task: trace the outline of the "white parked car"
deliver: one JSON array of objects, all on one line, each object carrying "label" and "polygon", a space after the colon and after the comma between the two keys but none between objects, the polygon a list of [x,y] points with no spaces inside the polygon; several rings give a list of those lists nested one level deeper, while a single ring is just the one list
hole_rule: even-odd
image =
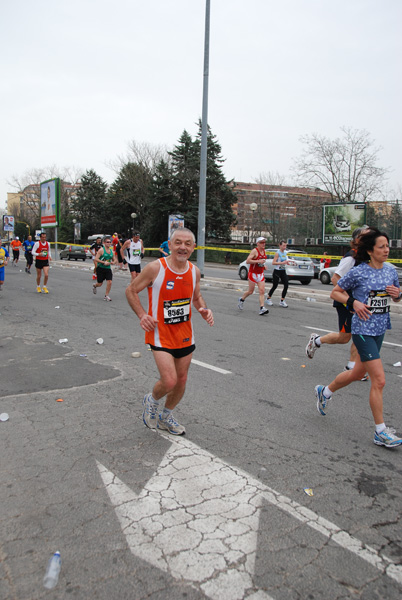
[{"label": "white parked car", "polygon": [[319,280],[320,278],[321,283],[327,285],[331,283],[331,279],[337,267],[336,266],[334,267],[330,267],[322,269],[319,275]]},{"label": "white parked car", "polygon": [[[303,251],[291,249],[293,250],[288,250],[288,258],[293,261],[294,264],[290,265],[286,265],[286,272],[290,280],[299,280],[303,285],[308,285],[314,277],[314,265],[311,259],[306,256],[297,256],[297,254],[305,254]],[[273,249],[266,249],[266,253],[270,255],[265,262],[264,276],[266,281],[273,279],[273,267],[272,263],[274,255],[277,251],[277,247]],[[245,280],[248,278],[249,265],[244,260],[239,266],[238,272],[240,279]]]},{"label": "white parked car", "polygon": [[[336,270],[337,266],[333,267],[330,267],[322,270],[319,276],[321,283],[325,284],[326,285],[330,284],[331,282],[332,277]],[[398,267],[395,267],[395,268],[397,272],[400,285],[402,285],[402,268]]]}]

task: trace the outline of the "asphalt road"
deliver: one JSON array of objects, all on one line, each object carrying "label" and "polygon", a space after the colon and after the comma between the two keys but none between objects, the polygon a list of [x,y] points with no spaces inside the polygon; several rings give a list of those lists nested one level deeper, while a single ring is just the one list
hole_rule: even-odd
[{"label": "asphalt road", "polygon": [[[401,449],[389,450],[374,445],[372,419],[368,404],[369,383],[358,382],[336,395],[325,418],[317,414],[313,386],[328,383],[343,367],[348,356],[348,347],[325,347],[310,361],[303,352],[311,331],[322,332],[336,328],[336,316],[327,297],[306,303],[305,294],[289,295],[289,309],[279,308],[279,293],[269,315],[259,317],[257,296],[249,297],[242,312],[237,309],[237,298],[245,282],[215,280],[208,271],[202,285],[204,297],[214,312],[216,325],[211,329],[195,314],[196,347],[185,396],[175,415],[188,429],[185,438],[170,438],[148,430],[141,421],[141,401],[156,380],[156,370],[137,320],[124,298],[128,274],[115,275],[109,304],[103,301],[103,294],[92,295],[90,264],[55,265],[50,272],[49,295],[37,294],[34,277],[7,266],[5,286],[0,296],[1,350],[1,383],[0,413],[9,413],[9,421],[0,422],[1,487],[0,492],[0,599],[72,598],[131,599],[289,599],[400,598],[402,585],[401,508],[402,486]],[[402,433],[400,394],[402,369],[392,365],[402,358],[402,316],[396,313],[381,354],[386,370],[385,421]],[[41,585],[48,557],[57,549],[62,553],[62,568],[58,585],[52,593]],[[131,352],[141,352],[140,358],[132,358]]]}]

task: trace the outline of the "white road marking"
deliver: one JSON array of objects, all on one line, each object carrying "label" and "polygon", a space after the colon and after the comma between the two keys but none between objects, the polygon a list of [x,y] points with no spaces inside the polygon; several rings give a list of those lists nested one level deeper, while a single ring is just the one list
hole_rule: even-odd
[{"label": "white road marking", "polygon": [[98,468],[132,553],[179,580],[184,580],[213,600],[236,600],[246,599],[273,600],[262,589],[251,595],[246,592],[256,586],[253,582],[259,524],[260,508],[264,499],[362,559],[402,585],[402,565],[397,565],[377,551],[304,506],[270,488],[243,471],[221,460],[188,440],[161,434],[172,443],[158,468],[138,495],[98,461]]},{"label": "white road marking", "polygon": [[199,366],[210,369],[222,374],[231,374],[231,371],[226,370],[197,360],[192,358],[191,362]]},{"label": "white road marking", "polygon": [[[302,326],[305,328],[310,329],[316,331],[320,331],[328,333],[334,333],[334,332],[330,330],[322,329],[314,327],[306,326]],[[402,344],[398,344],[385,341],[383,341],[383,346],[384,344],[397,347],[402,347]]]}]

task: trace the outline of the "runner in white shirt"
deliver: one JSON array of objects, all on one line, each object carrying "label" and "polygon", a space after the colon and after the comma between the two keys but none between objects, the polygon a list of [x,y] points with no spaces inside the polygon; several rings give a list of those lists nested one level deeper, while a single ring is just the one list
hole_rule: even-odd
[{"label": "runner in white shirt", "polygon": [[134,232],[132,239],[127,240],[123,245],[121,250],[124,255],[130,271],[131,276],[131,280],[134,280],[141,271],[141,260],[144,254],[144,248],[142,239],[140,239],[140,233]]},{"label": "runner in white shirt", "polygon": [[[306,354],[308,358],[312,359],[316,350],[320,348],[324,344],[346,344],[350,341],[352,336],[351,329],[352,313],[346,306],[339,302],[334,301],[333,305],[336,309],[338,314],[338,325],[339,333],[333,332],[320,336],[313,332],[306,347]],[[355,265],[355,249],[361,235],[370,230],[369,226],[364,226],[361,228],[355,229],[352,234],[351,249],[340,262],[331,280],[334,286],[337,285],[338,281],[352,269]],[[358,355],[356,347],[353,342],[350,349],[350,357],[348,363],[343,370],[353,370]],[[369,379],[367,373],[362,379],[363,382]]]}]

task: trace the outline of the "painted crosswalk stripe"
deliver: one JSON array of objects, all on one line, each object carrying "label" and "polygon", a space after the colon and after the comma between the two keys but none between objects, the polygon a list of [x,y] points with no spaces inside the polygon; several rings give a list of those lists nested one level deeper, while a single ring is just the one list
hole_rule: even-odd
[{"label": "painted crosswalk stripe", "polygon": [[222,374],[231,374],[231,371],[226,370],[197,360],[196,359],[192,359],[192,363],[196,364],[196,365],[204,367]]}]

